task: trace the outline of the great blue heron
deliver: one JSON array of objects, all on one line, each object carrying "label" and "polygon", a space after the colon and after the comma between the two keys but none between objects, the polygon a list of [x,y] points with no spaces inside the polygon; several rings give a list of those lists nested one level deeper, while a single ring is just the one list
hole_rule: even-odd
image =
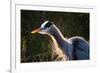
[{"label": "great blue heron", "polygon": [[68,39],[69,38],[65,38],[63,35],[53,22],[49,21],[45,21],[45,22],[41,24],[41,27],[37,29],[32,31],[31,33],[37,33],[37,32],[44,35],[46,34],[50,36],[53,42],[51,42],[52,48],[55,48],[55,50],[59,50],[58,54],[59,53],[63,54],[61,55],[64,56],[65,59],[64,60],[68,59],[69,60],[88,60],[89,58],[89,44],[88,43],[84,38],[76,36]]}]

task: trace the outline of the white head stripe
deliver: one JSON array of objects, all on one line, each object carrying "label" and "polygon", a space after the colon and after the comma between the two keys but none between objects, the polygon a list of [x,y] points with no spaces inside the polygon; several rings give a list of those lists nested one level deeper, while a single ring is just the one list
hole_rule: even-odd
[{"label": "white head stripe", "polygon": [[41,28],[45,28],[43,27],[50,21],[45,21],[45,22],[41,24]]}]

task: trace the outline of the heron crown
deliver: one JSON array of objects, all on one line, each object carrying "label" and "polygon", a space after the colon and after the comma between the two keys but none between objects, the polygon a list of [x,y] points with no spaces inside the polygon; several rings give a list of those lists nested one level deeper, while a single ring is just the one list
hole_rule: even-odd
[{"label": "heron crown", "polygon": [[41,28],[49,28],[53,23],[50,21],[45,21],[41,26]]}]

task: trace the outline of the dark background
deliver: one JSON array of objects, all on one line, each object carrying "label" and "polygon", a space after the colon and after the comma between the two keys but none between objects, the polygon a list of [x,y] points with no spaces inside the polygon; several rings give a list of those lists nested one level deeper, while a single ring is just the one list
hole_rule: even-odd
[{"label": "dark background", "polygon": [[[45,37],[44,35],[41,35],[37,33],[38,34],[32,35],[31,32],[32,30],[40,27],[41,23],[42,23],[46,20],[49,20],[54,22],[56,26],[60,29],[64,36],[68,38],[75,36],[79,36],[84,37],[88,42],[89,40],[89,13],[84,13],[80,12],[82,13],[70,12],[59,12],[43,11],[39,11],[25,10],[21,10],[21,61],[22,63],[31,62],[37,62],[48,61],[52,61],[50,60],[51,56],[47,54],[51,54],[51,51],[50,46],[48,41]],[[39,60],[40,57],[42,57],[42,60]]]}]

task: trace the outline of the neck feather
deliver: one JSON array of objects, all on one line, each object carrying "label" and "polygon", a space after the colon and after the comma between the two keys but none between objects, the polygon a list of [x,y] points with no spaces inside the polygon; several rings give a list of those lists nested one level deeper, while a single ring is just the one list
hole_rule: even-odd
[{"label": "neck feather", "polygon": [[53,34],[52,34],[56,40],[58,42],[59,46],[63,48],[65,41],[65,39],[63,35],[58,28],[54,25],[53,32]]}]

